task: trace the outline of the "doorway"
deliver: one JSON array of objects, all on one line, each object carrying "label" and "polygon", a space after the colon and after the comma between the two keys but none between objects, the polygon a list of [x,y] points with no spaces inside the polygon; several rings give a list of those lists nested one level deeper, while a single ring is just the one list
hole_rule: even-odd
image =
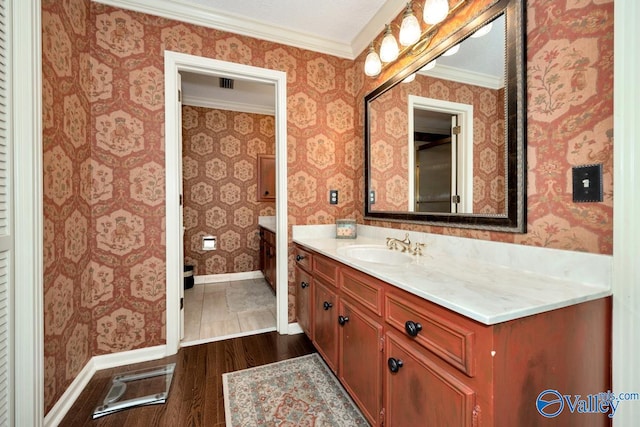
[{"label": "doorway", "polygon": [[[165,51],[165,134],[166,188],[166,271],[167,275],[166,320],[167,354],[175,354],[180,344],[181,314],[181,300],[183,291],[183,273],[182,269],[183,257],[181,209],[182,194],[182,148],[180,144],[180,136],[181,128],[179,95],[180,81],[180,72],[217,76],[223,75],[231,79],[240,79],[273,85],[275,94],[275,121],[276,187],[279,194],[287,194],[286,177],[286,73],[282,72],[179,53]],[[287,197],[277,197],[276,202],[276,273],[277,279],[276,302],[276,330],[282,334],[288,333],[287,250]]]}]

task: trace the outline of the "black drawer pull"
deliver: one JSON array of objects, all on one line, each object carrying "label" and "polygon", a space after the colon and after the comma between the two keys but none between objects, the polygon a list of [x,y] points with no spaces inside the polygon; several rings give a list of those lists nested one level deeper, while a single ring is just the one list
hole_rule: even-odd
[{"label": "black drawer pull", "polygon": [[403,365],[403,361],[399,359],[392,358],[388,358],[388,366],[389,370],[393,373],[397,373],[399,370]]},{"label": "black drawer pull", "polygon": [[421,324],[410,320],[405,323],[405,327],[406,333],[410,336],[414,337],[418,335],[418,334],[423,328]]},{"label": "black drawer pull", "polygon": [[304,281],[302,281],[301,284],[301,288],[304,289],[308,287],[309,287],[309,283]]},{"label": "black drawer pull", "polygon": [[296,255],[295,260],[296,258],[297,263],[298,262],[304,259],[305,257],[302,255]]},{"label": "black drawer pull", "polygon": [[325,311],[330,309],[333,305],[333,304],[329,303],[331,302],[326,301],[323,303],[323,307]]}]

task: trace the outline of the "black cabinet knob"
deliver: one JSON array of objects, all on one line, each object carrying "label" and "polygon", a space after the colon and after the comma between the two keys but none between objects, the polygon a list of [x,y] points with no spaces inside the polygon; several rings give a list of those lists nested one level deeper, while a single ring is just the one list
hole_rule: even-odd
[{"label": "black cabinet knob", "polygon": [[324,310],[328,310],[334,305],[327,301],[326,300],[323,304],[323,306]]},{"label": "black cabinet knob", "polygon": [[269,191],[267,190],[265,190],[264,195],[268,195],[269,193]]},{"label": "black cabinet knob", "polygon": [[296,255],[295,259],[297,260],[295,261],[299,261],[298,262],[304,259],[305,257],[302,255]]},{"label": "black cabinet knob", "polygon": [[421,324],[408,320],[405,324],[405,329],[408,335],[414,337],[418,335],[418,334],[422,329],[423,328]]},{"label": "black cabinet knob", "polygon": [[340,315],[338,318],[338,323],[342,326],[343,326],[349,321],[349,317],[348,316],[344,316]]},{"label": "black cabinet knob", "polygon": [[389,370],[393,373],[397,373],[399,370],[403,365],[403,361],[399,359],[392,358],[388,358],[388,366]]},{"label": "black cabinet knob", "polygon": [[309,283],[304,281],[302,281],[301,284],[301,288],[304,288],[302,289],[309,287]]}]

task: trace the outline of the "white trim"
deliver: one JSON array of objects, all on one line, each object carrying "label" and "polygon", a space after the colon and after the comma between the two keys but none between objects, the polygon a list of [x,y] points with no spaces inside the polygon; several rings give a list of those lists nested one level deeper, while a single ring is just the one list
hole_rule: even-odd
[{"label": "white trim", "polygon": [[[639,392],[640,378],[640,368],[637,362],[640,346],[640,251],[640,201],[637,197],[637,190],[640,185],[640,150],[637,145],[640,138],[640,108],[638,104],[640,97],[640,84],[637,77],[640,73],[640,57],[636,54],[640,48],[640,36],[637,27],[640,17],[640,7],[637,1],[615,0],[614,5],[614,99],[614,161],[613,180],[614,184],[613,235],[614,240],[613,279],[613,334],[612,340],[613,392]],[[620,404],[613,420],[613,426],[635,426],[640,416],[640,401],[627,401]]]},{"label": "white trim", "polygon": [[436,65],[433,69],[426,71],[418,71],[418,74],[435,78],[447,80],[496,90],[504,88],[504,77],[498,77],[487,74],[457,68],[436,63]]},{"label": "white trim", "polygon": [[[408,112],[412,112],[416,108],[450,114],[458,117],[458,123],[461,127],[461,132],[458,136],[457,149],[452,143],[452,160],[453,158],[453,150],[456,149],[459,157],[456,166],[452,168],[452,173],[456,174],[457,183],[461,183],[461,201],[458,207],[458,213],[464,212],[471,213],[473,209],[473,118],[474,111],[473,105],[441,100],[413,95],[408,95]],[[409,175],[415,170],[414,127],[413,115],[409,113],[408,122],[408,165]],[[408,203],[408,210],[411,212],[415,211],[415,180],[408,179],[409,192]]]},{"label": "white trim", "polygon": [[198,275],[194,276],[194,284],[199,285],[211,283],[219,283],[224,282],[245,280],[254,279],[259,279],[264,277],[261,271],[252,271],[250,272],[230,273],[207,275]]},{"label": "white trim", "polygon": [[209,97],[190,96],[183,93],[182,105],[187,105],[206,108],[217,109],[256,114],[275,115],[275,108],[253,104],[242,103],[218,99],[213,99]]},{"label": "white trim", "polygon": [[189,4],[174,0],[92,0],[92,1],[120,8],[131,10],[210,28],[218,29],[232,33],[283,44],[348,59],[354,59],[354,53],[351,45],[310,34],[292,30],[287,30],[255,20],[229,13],[224,13],[214,9],[190,3]]},{"label": "white trim", "polygon": [[354,39],[350,43],[324,38],[317,35],[286,29],[247,18],[191,3],[187,3],[174,0],[91,0],[94,2],[153,15],[210,28],[216,29],[282,44],[353,60],[381,33],[385,25],[399,15],[406,6],[406,0],[388,0]]},{"label": "white trim", "polygon": [[297,323],[292,323],[288,324],[288,333],[289,335],[300,334],[304,332],[300,325],[296,322]]},{"label": "white trim", "polygon": [[14,278],[16,286],[14,310],[15,338],[13,351],[15,384],[14,391],[15,408],[13,424],[19,426],[42,426],[44,414],[43,278],[43,254],[42,127],[41,4],[40,0],[25,1],[13,0],[12,5],[12,32],[11,36],[12,52],[13,97],[12,102],[13,120],[12,124],[14,163],[14,228],[15,248]]},{"label": "white trim", "polygon": [[146,348],[92,357],[89,361],[77,375],[69,386],[48,413],[44,419],[44,427],[57,426],[64,418],[97,371],[110,368],[160,359],[164,357],[166,351],[164,346],[155,346]]},{"label": "white trim", "polygon": [[[182,156],[179,144],[179,133],[181,129],[177,121],[179,115],[177,99],[178,87],[178,72],[182,71],[244,79],[274,85],[276,100],[275,130],[276,138],[276,194],[287,195],[287,146],[286,73],[262,68],[174,52],[165,51],[165,144],[166,226],[166,281],[167,285],[166,298],[166,347],[167,355],[175,354],[179,347],[179,292],[183,285],[183,273],[179,267],[180,262],[179,251],[182,244],[180,237],[180,208],[179,201],[182,178],[179,174]],[[276,279],[277,283],[276,300],[276,328],[281,333],[286,333],[288,310],[288,249],[287,197],[276,197]]]},{"label": "white trim", "polygon": [[267,328],[249,331],[245,331],[233,334],[190,341],[181,343],[181,347],[185,347],[204,344],[226,340],[236,338],[265,333],[275,331],[276,329],[275,327]]}]

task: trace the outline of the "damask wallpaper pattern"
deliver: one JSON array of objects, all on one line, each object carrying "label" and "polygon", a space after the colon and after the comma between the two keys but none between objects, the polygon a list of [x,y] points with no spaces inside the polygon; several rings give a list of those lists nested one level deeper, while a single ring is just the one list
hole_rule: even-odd
[{"label": "damask wallpaper pattern", "polygon": [[[259,238],[258,215],[275,215],[275,202],[257,202],[257,154],[275,154],[275,139],[274,116],[253,114],[190,106],[183,106],[183,167],[184,221],[185,230],[184,243],[185,264],[194,265],[194,274],[201,275],[255,271],[259,269]],[[204,235],[215,235],[218,239],[218,249],[214,251],[202,251],[202,241]]]},{"label": "damask wallpaper pattern", "polygon": [[[606,254],[612,254],[613,215],[613,0],[528,0],[526,4],[527,104],[527,234],[517,234],[377,221],[363,221],[373,225],[529,245]],[[602,163],[604,172],[603,187],[605,200],[601,203],[572,203],[571,166]],[[378,79],[367,79],[359,95],[360,99],[404,65],[402,63],[388,68]],[[464,16],[470,16],[492,2],[480,1],[468,3],[469,12],[462,11]],[[436,45],[451,30],[446,26],[433,38]],[[356,60],[356,69],[363,70],[365,52]],[[364,182],[360,178],[358,184],[361,206],[363,202]],[[362,106],[358,106],[358,118],[363,117]],[[355,177],[363,176],[359,170]]]},{"label": "damask wallpaper pattern", "polygon": [[[56,402],[91,356],[159,345],[165,343],[164,124],[163,53],[166,49],[287,72],[288,176],[289,224],[333,223],[336,218],[354,217],[363,223],[362,98],[383,79],[365,79],[362,70],[364,56],[352,61],[81,0],[42,0],[43,44],[44,207],[45,412]],[[527,1],[528,143],[528,232],[523,235],[378,222],[374,224],[499,241],[608,254],[612,253],[613,4],[611,0],[531,0]],[[604,163],[605,202],[593,204],[571,203],[571,165]],[[333,206],[328,203],[328,189],[340,189],[340,205]],[[289,320],[294,320],[293,276],[290,270]],[[493,0],[477,0],[472,7],[484,7]]]},{"label": "damask wallpaper pattern", "polygon": [[504,91],[430,77],[418,74],[412,83],[403,83],[377,98],[370,109],[371,145],[371,170],[372,188],[376,190],[376,202],[372,209],[379,211],[406,211],[408,204],[408,98],[410,94],[435,99],[473,105],[473,174],[474,178],[473,199],[473,212],[493,214],[505,212],[504,184],[505,162],[504,149]]}]

